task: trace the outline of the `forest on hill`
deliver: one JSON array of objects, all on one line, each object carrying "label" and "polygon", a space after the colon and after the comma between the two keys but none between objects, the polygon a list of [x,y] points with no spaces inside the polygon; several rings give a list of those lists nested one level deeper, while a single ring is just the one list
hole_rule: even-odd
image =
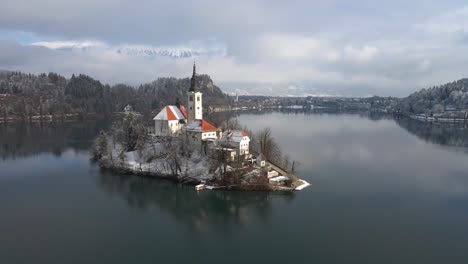
[{"label": "forest on hill", "polygon": [[398,100],[398,103],[394,109],[404,113],[415,114],[424,114],[431,115],[435,113],[440,113],[445,111],[462,110],[468,109],[468,79],[467,78],[442,85],[420,90],[411,94],[407,97]]},{"label": "forest on hill", "polygon": [[[69,115],[76,115],[83,119],[90,115],[106,115],[122,111],[127,104],[131,105],[135,111],[147,114],[157,111],[167,104],[174,104],[177,99],[182,103],[186,103],[186,93],[190,85],[190,78],[184,78],[180,79],[171,77],[167,78],[159,78],[153,82],[134,87],[123,84],[110,85],[102,83],[86,75],[73,76],[69,79],[55,73],[41,74],[37,75],[18,72],[0,72],[0,119],[21,119],[26,120],[41,117],[63,118]],[[220,88],[216,86],[208,75],[199,75],[197,80],[204,97],[205,106],[223,106],[231,104],[231,98],[222,92]]]}]

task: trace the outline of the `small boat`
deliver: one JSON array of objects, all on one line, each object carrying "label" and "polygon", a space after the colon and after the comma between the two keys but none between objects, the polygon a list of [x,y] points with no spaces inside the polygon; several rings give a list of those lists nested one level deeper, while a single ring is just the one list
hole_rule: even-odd
[{"label": "small boat", "polygon": [[205,189],[205,184],[198,184],[200,185],[196,185],[195,188],[196,191],[200,191]]}]

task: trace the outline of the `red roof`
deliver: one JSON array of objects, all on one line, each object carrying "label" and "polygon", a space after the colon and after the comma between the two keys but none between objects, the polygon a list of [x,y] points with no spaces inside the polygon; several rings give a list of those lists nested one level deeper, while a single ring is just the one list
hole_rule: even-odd
[{"label": "red roof", "polygon": [[243,131],[242,130],[242,135],[243,137],[247,137],[248,136],[247,132]]},{"label": "red roof", "polygon": [[175,106],[169,105],[167,106],[166,106],[152,119],[155,120],[163,120],[172,121],[177,120],[186,119],[184,115],[180,109]]},{"label": "red roof", "polygon": [[185,110],[185,107],[181,105],[179,108],[179,109],[185,118],[186,120],[187,118],[187,114]]},{"label": "red roof", "polygon": [[171,106],[166,106],[167,115],[167,119],[170,120],[178,120],[170,107]]},{"label": "red roof", "polygon": [[208,122],[204,120],[202,120],[202,132],[216,132],[217,130],[217,128],[213,126],[213,125]]}]

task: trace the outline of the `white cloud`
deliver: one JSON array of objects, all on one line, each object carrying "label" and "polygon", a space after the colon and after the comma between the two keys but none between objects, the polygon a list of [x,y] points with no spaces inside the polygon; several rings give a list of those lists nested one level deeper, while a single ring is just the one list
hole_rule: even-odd
[{"label": "white cloud", "polygon": [[[414,51],[384,52],[372,46],[357,48],[346,46],[341,49],[326,47],[326,51],[336,52],[340,60],[328,60],[326,52],[320,52],[324,56],[300,62],[282,57],[263,56],[261,61],[241,61],[229,54],[225,48],[176,59],[172,56],[161,55],[147,56],[147,52],[160,47],[135,45],[113,46],[100,42],[60,41],[24,46],[9,42],[0,43],[0,60],[0,68],[37,73],[53,71],[69,76],[73,73],[84,73],[110,84],[125,83],[136,85],[154,80],[159,77],[169,76],[180,77],[189,77],[191,65],[196,59],[200,73],[208,73],[226,92],[242,91],[241,94],[288,95],[357,95],[364,96],[378,94],[404,95],[408,93],[406,89],[410,84],[414,90],[431,85],[441,76],[433,73],[431,78],[424,75],[429,70],[433,71],[439,65],[425,53],[418,54]],[[190,47],[190,45],[179,45],[172,47],[165,47],[164,51],[179,53],[181,47]],[[122,47],[129,48],[131,52],[121,52]],[[211,49],[199,47],[199,51]],[[460,72],[449,73],[455,76]],[[443,76],[447,73],[440,71]]]},{"label": "white cloud", "polygon": [[367,62],[371,60],[379,53],[379,49],[377,47],[369,46],[365,46],[361,48],[355,48],[349,45],[344,48],[344,55],[345,57],[357,62]]}]

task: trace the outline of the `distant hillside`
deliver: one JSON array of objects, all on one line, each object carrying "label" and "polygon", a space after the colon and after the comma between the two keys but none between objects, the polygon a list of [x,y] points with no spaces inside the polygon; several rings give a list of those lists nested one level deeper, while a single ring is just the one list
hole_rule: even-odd
[{"label": "distant hillside", "polygon": [[397,106],[397,109],[405,113],[416,114],[429,114],[441,112],[448,110],[461,110],[468,109],[468,79],[462,79],[457,81],[443,85],[421,90],[412,94],[407,97],[400,100]]},{"label": "distant hillside", "polygon": [[[0,118],[20,118],[25,119],[37,116],[63,116],[69,114],[77,114],[83,117],[89,114],[109,114],[113,112],[120,112],[129,103],[136,111],[148,114],[152,111],[156,111],[167,104],[174,104],[178,97],[181,103],[185,103],[186,93],[190,85],[189,78],[178,79],[174,78],[160,78],[152,83],[141,85],[137,88],[121,84],[111,86],[103,84],[99,81],[85,75],[73,76],[69,79],[54,73],[36,75],[17,72],[0,72]],[[199,86],[204,95],[205,107],[212,106],[226,105],[231,103],[231,99],[216,86],[208,75],[198,75]]]},{"label": "distant hillside", "polygon": [[[179,98],[181,103],[186,104],[186,93],[190,85],[190,78],[176,79],[178,78],[160,78],[151,83],[142,85],[138,88],[139,92],[145,95],[143,99],[148,106],[152,109],[157,109],[167,104],[174,104],[176,99]],[[197,78],[201,92],[203,93],[203,99],[204,107],[213,106],[221,106],[232,103],[230,97],[222,92],[220,88],[216,86],[208,75],[198,75]]]}]

